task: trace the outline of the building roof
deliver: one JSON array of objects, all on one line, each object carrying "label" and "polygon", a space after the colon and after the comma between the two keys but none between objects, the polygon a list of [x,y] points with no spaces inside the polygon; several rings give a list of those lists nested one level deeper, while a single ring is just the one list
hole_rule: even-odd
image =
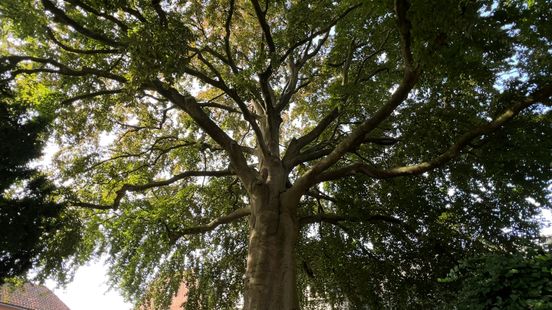
[{"label": "building roof", "polygon": [[42,310],[70,310],[57,296],[46,287],[42,285],[37,285],[29,283],[25,283],[22,287],[10,287],[6,285],[0,287],[0,306],[5,305],[14,306],[15,309]]}]

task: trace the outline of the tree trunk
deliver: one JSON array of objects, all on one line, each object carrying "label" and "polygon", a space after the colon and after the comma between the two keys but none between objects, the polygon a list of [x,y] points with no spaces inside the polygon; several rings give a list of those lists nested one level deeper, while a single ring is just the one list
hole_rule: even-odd
[{"label": "tree trunk", "polygon": [[252,206],[246,276],[245,283],[244,310],[293,310],[299,308],[296,287],[296,276],[295,249],[298,233],[296,210],[296,202],[286,198],[277,188],[272,188],[263,183],[252,196],[251,206]]}]

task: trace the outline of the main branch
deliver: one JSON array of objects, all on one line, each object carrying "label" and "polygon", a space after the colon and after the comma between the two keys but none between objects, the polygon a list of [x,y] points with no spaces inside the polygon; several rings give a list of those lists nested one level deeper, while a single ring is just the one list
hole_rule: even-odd
[{"label": "main branch", "polygon": [[202,110],[201,106],[194,97],[188,94],[184,95],[173,88],[165,85],[159,81],[154,81],[153,85],[158,92],[184,111],[215,141],[228,153],[231,165],[233,169],[243,182],[248,191],[257,178],[257,174],[254,169],[248,165],[243,153],[243,148],[233,139],[229,136]]},{"label": "main branch", "polygon": [[365,121],[353,130],[353,132],[340,142],[329,155],[319,161],[302,176],[296,181],[291,190],[296,196],[302,194],[311,186],[316,183],[316,178],[322,173],[339,161],[346,153],[355,150],[364,141],[366,136],[376,128],[391,115],[394,110],[405,100],[419,78],[421,70],[413,64],[412,52],[410,48],[411,42],[411,25],[406,16],[406,13],[409,7],[407,0],[397,0],[395,5],[398,25],[401,39],[401,48],[405,62],[403,79],[398,87],[384,105],[370,118]]},{"label": "main branch", "polygon": [[73,202],[72,204],[79,207],[102,210],[117,210],[121,201],[127,192],[140,192],[152,188],[167,186],[185,178],[194,177],[219,177],[235,175],[235,173],[229,170],[222,170],[220,171],[187,171],[176,175],[168,179],[150,182],[143,184],[125,184],[116,192],[116,196],[111,205],[103,205],[81,202]]},{"label": "main branch", "polygon": [[[18,55],[10,55],[12,56],[0,57],[0,61],[8,61],[8,69],[15,69],[15,70],[11,71],[12,78],[20,74],[31,74],[43,72],[44,73],[53,73],[62,75],[82,77],[83,76],[93,75],[110,79],[123,83],[127,82],[126,78],[120,75],[115,74],[108,70],[102,70],[90,67],[83,66],[82,68],[76,69],[69,67],[53,59]],[[58,68],[54,69],[41,67],[42,68],[22,69],[17,69],[19,62],[29,61],[42,64],[43,65],[49,65]]]},{"label": "main branch", "polygon": [[110,46],[115,47],[120,47],[122,44],[119,42],[108,37],[103,34],[95,32],[85,27],[67,15],[66,15],[64,11],[58,8],[55,4],[48,0],[41,0],[42,4],[44,8],[55,16],[57,21],[59,21],[64,24],[71,27],[81,34],[87,37],[103,43]]},{"label": "main branch", "polygon": [[379,179],[383,179],[409,175],[418,175],[442,166],[458,156],[464,148],[470,144],[475,139],[484,135],[487,135],[499,129],[508,121],[516,116],[523,110],[534,104],[541,103],[550,104],[552,93],[552,84],[543,87],[524,99],[513,104],[492,121],[484,125],[475,128],[459,137],[455,143],[450,146],[447,150],[431,160],[414,165],[402,166],[389,169],[379,169],[362,162],[353,164],[348,166],[325,172],[316,177],[315,183],[332,180],[356,174],[362,174]]},{"label": "main branch", "polygon": [[175,234],[180,236],[203,233],[208,232],[213,230],[219,226],[224,224],[228,224],[247,216],[251,214],[250,208],[246,207],[247,208],[241,208],[234,211],[227,215],[223,216],[211,221],[207,224],[198,226],[190,227],[175,231]]},{"label": "main branch", "polygon": [[298,139],[292,139],[284,157],[284,163],[289,169],[296,162],[295,158],[300,154],[301,149],[318,138],[339,115],[339,112],[337,108],[335,108],[318,123],[313,129],[303,136]]},{"label": "main branch", "polygon": [[276,52],[276,49],[274,41],[271,32],[270,27],[266,19],[266,11],[263,11],[260,6],[259,2],[256,0],[251,0],[252,3],[258,20],[264,34],[269,50],[270,53],[272,54]]},{"label": "main branch", "polygon": [[347,153],[355,149],[364,141],[366,136],[386,119],[390,116],[393,111],[404,101],[415,84],[420,72],[407,70],[401,84],[388,100],[387,103],[376,112],[373,117],[367,120],[360,125],[350,134],[336,146],[330,154],[319,161],[302,176],[297,181],[291,189],[297,192],[303,192],[309,187],[316,183],[317,176],[332,166],[338,161]]}]

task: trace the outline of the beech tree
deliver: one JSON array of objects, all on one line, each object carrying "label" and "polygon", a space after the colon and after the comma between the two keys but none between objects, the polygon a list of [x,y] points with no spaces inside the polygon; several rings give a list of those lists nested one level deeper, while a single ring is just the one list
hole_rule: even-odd
[{"label": "beech tree", "polygon": [[426,308],[442,306],[453,288],[437,282],[461,259],[486,252],[514,252],[537,240],[539,210],[550,207],[550,109],[552,90],[552,8],[549,1],[371,1],[151,0],[6,0],[0,4],[2,23],[1,78],[21,96],[38,97],[55,113],[52,138],[60,149],[49,175],[61,190],[57,199],[79,214],[83,233],[73,259],[44,268],[42,272],[67,271],[68,265],[108,253],[111,281],[137,303],[153,299],[156,307],[164,308],[183,280],[189,287],[187,308],[224,309],[243,304],[243,309],[291,309],[325,307]]}]

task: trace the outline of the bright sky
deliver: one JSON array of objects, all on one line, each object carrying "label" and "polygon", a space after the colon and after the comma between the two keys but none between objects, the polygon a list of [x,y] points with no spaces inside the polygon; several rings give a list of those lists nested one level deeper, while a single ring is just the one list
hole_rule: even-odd
[{"label": "bright sky", "polygon": [[542,214],[545,219],[548,223],[543,224],[546,226],[542,229],[541,230],[541,234],[545,236],[552,236],[552,214],[551,210],[545,209],[546,210],[542,210]]},{"label": "bright sky", "polygon": [[[87,265],[80,267],[77,271],[73,281],[64,288],[58,288],[54,281],[48,281],[44,284],[51,290],[72,310],[128,310],[132,309],[132,304],[124,301],[121,295],[114,289],[110,290],[107,284],[107,269],[102,260],[91,262]],[[60,149],[54,142],[49,142],[44,149],[42,159],[35,165],[46,167],[51,164],[54,154]]]},{"label": "bright sky", "polygon": [[132,305],[124,301],[121,295],[114,289],[109,290],[107,283],[106,266],[101,262],[93,262],[88,265],[79,268],[75,275],[74,280],[65,288],[57,288],[55,282],[51,281],[46,281],[46,286],[50,289],[72,310],[128,310],[132,309]]}]

